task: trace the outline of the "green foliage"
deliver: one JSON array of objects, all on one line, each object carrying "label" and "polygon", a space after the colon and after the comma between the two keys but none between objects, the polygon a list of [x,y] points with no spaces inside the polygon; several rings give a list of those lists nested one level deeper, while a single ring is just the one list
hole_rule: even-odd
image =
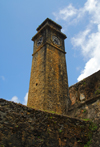
[{"label": "green foliage", "polygon": [[86,111],[86,109],[84,109],[83,112],[84,114]]},{"label": "green foliage", "polygon": [[87,83],[84,81],[83,84],[84,85]]},{"label": "green foliage", "polygon": [[96,90],[95,93],[96,95],[100,94],[100,90]]},{"label": "green foliage", "polygon": [[91,124],[89,128],[93,131],[97,130],[97,125],[95,123],[91,122]]},{"label": "green foliage", "polygon": [[63,130],[59,130],[60,134],[62,131]]},{"label": "green foliage", "polygon": [[52,111],[44,110],[42,110],[49,113],[53,113],[53,114],[57,112]]},{"label": "green foliage", "polygon": [[54,123],[56,124],[55,120]]},{"label": "green foliage", "polygon": [[53,112],[53,114],[57,112],[51,111],[52,114]]},{"label": "green foliage", "polygon": [[62,113],[57,113],[59,112],[55,113],[58,114],[58,115]]},{"label": "green foliage", "polygon": [[89,139],[92,139],[92,132],[88,132],[88,135],[87,135]]},{"label": "green foliage", "polygon": [[80,126],[82,125],[78,126],[81,128],[84,128],[84,125]]},{"label": "green foliage", "polygon": [[81,119],[85,121],[90,121],[90,119],[86,118],[88,119]]},{"label": "green foliage", "polygon": [[52,119],[52,116],[49,117]]},{"label": "green foliage", "polygon": [[87,142],[88,143],[83,146],[85,147],[90,147],[91,141],[91,140]]},{"label": "green foliage", "polygon": [[[91,123],[89,127],[91,131],[95,131],[97,129],[97,125],[91,121]],[[90,119],[81,119],[85,121],[90,121]]]},{"label": "green foliage", "polygon": [[[88,132],[87,136],[91,139],[87,142],[88,143],[83,146],[85,147],[90,147],[92,137],[92,133],[93,132]],[[98,130],[97,129],[97,125],[91,121],[90,124],[89,129],[92,131]],[[90,121],[90,119],[82,119],[85,121]]]}]

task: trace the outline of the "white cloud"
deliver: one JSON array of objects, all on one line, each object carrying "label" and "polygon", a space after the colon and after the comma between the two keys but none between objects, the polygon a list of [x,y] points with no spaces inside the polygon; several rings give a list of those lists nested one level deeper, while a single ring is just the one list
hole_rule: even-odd
[{"label": "white cloud", "polygon": [[26,105],[27,105],[28,96],[28,92],[27,92],[24,98],[24,100],[23,104]]},{"label": "white cloud", "polygon": [[84,6],[85,11],[87,11],[91,16],[91,23],[96,23],[96,24],[100,23],[100,0],[87,0],[87,1]]},{"label": "white cloud", "polygon": [[93,12],[96,8],[97,2],[99,0],[87,0],[87,1],[84,6],[84,7],[88,12],[89,10],[89,13]]},{"label": "white cloud", "polygon": [[63,19],[61,20],[68,21],[68,23],[74,25],[73,21],[74,22],[79,22],[79,20],[84,18],[87,14],[92,16],[91,17],[91,19],[89,16],[88,20],[89,18],[90,20],[90,22],[95,23],[99,24],[97,23],[99,22],[100,24],[100,16],[99,18],[100,12],[100,0],[87,0],[87,1],[84,5],[84,6],[78,9],[73,6],[71,5],[73,4],[70,4],[64,8],[59,10],[59,12],[53,12],[54,17],[55,15],[56,20]]},{"label": "white cloud", "polygon": [[1,76],[1,78],[4,82],[5,81],[5,77],[3,76]]},{"label": "white cloud", "polygon": [[13,96],[15,97],[12,97],[11,101],[19,103],[19,100],[17,96]]},{"label": "white cloud", "polygon": [[80,76],[79,76],[77,80],[79,81],[90,75],[95,72],[99,70],[100,68],[100,61],[99,60],[95,58],[91,58],[86,64],[83,71],[82,71]]},{"label": "white cloud", "polygon": [[71,3],[70,5],[69,5],[63,9],[61,10],[57,13],[53,12],[53,14],[56,18],[56,20],[61,19],[65,20],[65,21],[70,18],[76,15],[77,13],[77,9],[75,9],[72,5]]},{"label": "white cloud", "polygon": [[73,6],[71,5],[73,4],[70,4],[67,6],[63,9],[62,9],[58,12],[53,12],[54,17],[55,15],[56,21],[60,19],[66,21],[67,23],[66,24],[68,25],[73,24],[74,26],[74,23],[78,22],[78,20],[82,18],[84,15],[84,11],[85,13],[84,9],[80,8],[81,9],[77,9]]},{"label": "white cloud", "polygon": [[[11,101],[18,103],[20,103],[20,101],[17,96],[13,96],[15,97],[12,97]],[[24,98],[24,100],[23,105],[27,105],[28,96],[28,92],[27,92]]]},{"label": "white cloud", "polygon": [[[100,0],[87,0],[87,1],[84,5],[84,6],[78,9],[77,9],[73,6],[71,4],[58,12],[59,13],[55,13],[56,20],[57,19],[61,19],[65,21],[65,24],[67,20],[69,23],[70,24],[75,24],[72,22],[76,22],[78,24],[79,21],[83,19],[83,22],[86,18],[87,19],[87,23],[84,30],[80,30],[76,36],[72,37],[71,41],[74,47],[76,48],[76,47],[80,49],[82,53],[83,57],[87,59],[87,61],[85,64],[84,68],[81,73],[77,80],[79,81],[93,73],[99,70],[100,68],[100,33]],[[72,13],[69,13],[68,15],[68,11]],[[66,25],[67,27],[69,26],[67,25]],[[95,28],[97,29],[92,29]]]},{"label": "white cloud", "polygon": [[98,25],[98,31],[95,33],[91,32],[88,30],[86,30],[78,34],[77,37],[73,37],[72,40],[72,42],[73,46],[77,47],[81,47],[81,51],[84,57],[88,58],[88,59],[87,63],[86,63],[84,68],[81,73],[82,74],[78,77],[78,81],[79,81],[93,73],[99,70],[100,68],[100,53],[99,55],[100,49],[100,25]]},{"label": "white cloud", "polygon": [[98,24],[98,30],[100,33],[100,24]]},{"label": "white cloud", "polygon": [[90,48],[87,49],[85,46],[86,44],[86,39],[90,31],[89,29],[88,29],[84,31],[79,33],[79,34],[72,38],[71,41],[74,47],[80,46],[82,50],[83,55],[85,55],[89,52]]}]

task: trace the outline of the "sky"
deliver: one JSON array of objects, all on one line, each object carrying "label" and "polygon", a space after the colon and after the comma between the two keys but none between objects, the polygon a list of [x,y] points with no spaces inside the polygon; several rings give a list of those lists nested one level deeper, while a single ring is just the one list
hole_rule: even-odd
[{"label": "sky", "polygon": [[100,69],[100,37],[100,0],[76,0],[78,1],[72,0],[31,0],[16,0],[18,1],[10,0],[0,0],[0,97],[7,100],[12,101],[26,105],[27,104],[30,76],[32,62],[33,44],[31,38],[37,33],[36,28],[47,18],[51,19],[62,26],[62,32],[68,37],[65,41],[65,51],[67,52],[66,57],[68,77],[68,82],[69,86],[70,86],[87,77]]}]

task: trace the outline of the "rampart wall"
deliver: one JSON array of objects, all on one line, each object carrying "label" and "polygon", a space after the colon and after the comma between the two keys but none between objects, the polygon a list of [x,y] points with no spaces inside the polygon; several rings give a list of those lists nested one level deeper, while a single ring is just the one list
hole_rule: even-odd
[{"label": "rampart wall", "polygon": [[83,147],[87,146],[94,147],[99,147],[100,145],[100,70],[92,75],[81,81],[70,87],[69,90],[70,96],[72,103],[68,110],[67,116],[63,115],[57,114],[56,115],[54,111],[45,112],[47,111],[36,110],[17,103],[7,101],[3,99],[0,99],[0,147],[55,147]]},{"label": "rampart wall", "polygon": [[85,121],[74,118],[69,118],[71,117],[56,114],[52,114],[55,112],[45,112],[38,110],[32,109],[20,104],[18,104],[1,99],[0,100],[0,147],[50,147],[83,147],[89,141],[92,136],[93,132],[90,128],[94,126],[89,121]]},{"label": "rampart wall", "polygon": [[71,102],[72,100],[72,105],[82,103],[90,99],[99,95],[100,93],[100,69],[99,71],[86,78],[79,82],[75,84],[70,87],[69,86],[69,91]]}]

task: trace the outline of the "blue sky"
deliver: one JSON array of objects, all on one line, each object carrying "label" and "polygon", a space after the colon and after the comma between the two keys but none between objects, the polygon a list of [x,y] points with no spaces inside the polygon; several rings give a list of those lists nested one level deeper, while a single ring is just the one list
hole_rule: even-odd
[{"label": "blue sky", "polygon": [[33,47],[33,43],[31,39],[36,33],[36,28],[48,17],[62,26],[62,32],[68,37],[65,41],[65,48],[67,53],[66,56],[67,67],[69,86],[70,86],[90,75],[100,69],[100,42],[100,0],[68,0],[67,1],[63,0],[35,0],[37,1],[29,0],[16,0],[18,1],[10,0],[0,0],[0,97],[8,100],[12,100],[19,103],[26,104],[27,99],[28,95],[30,75],[31,70]]}]

